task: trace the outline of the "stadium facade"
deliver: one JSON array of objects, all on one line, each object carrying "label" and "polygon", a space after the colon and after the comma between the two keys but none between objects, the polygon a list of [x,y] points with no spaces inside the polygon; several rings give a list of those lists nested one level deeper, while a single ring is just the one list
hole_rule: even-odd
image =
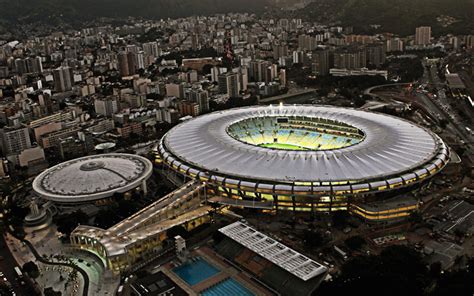
[{"label": "stadium facade", "polygon": [[348,210],[369,220],[381,220],[405,217],[418,208],[418,202],[404,203],[397,207],[385,207],[375,211],[373,206],[365,207],[365,203],[386,199],[417,188],[443,169],[449,160],[449,149],[437,135],[424,128],[402,119],[382,114],[346,108],[303,105],[281,105],[277,106],[256,106],[216,112],[189,120],[170,130],[161,140],[158,150],[161,160],[165,166],[188,179],[196,179],[204,182],[216,202],[242,207],[259,208],[266,211],[318,212],[323,211]]}]

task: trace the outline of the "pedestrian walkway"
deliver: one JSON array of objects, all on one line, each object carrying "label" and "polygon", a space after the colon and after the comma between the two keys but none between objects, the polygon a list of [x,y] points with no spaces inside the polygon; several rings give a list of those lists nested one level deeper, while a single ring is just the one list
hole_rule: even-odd
[{"label": "pedestrian walkway", "polygon": [[[52,286],[56,291],[60,291],[64,295],[114,295],[119,284],[120,278],[106,271],[101,261],[90,254],[70,247],[68,244],[63,244],[60,240],[61,233],[58,233],[55,225],[52,225],[45,229],[37,230],[25,229],[26,234],[25,238],[31,245],[32,249],[27,246],[27,242],[24,243],[17,239],[11,234],[7,234],[7,242],[18,264],[22,266],[26,262],[31,261],[35,262],[49,276],[43,276],[37,279],[38,283],[42,288]],[[73,268],[68,266],[73,266],[68,261],[73,263],[78,268],[79,274],[77,281],[67,285],[64,284],[66,280],[60,281],[61,272],[66,272],[60,268]],[[85,287],[88,291],[83,291]]]}]

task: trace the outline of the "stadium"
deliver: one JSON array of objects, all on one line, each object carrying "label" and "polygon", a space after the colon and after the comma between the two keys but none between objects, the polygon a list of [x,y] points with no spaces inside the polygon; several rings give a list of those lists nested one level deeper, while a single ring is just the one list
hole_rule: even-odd
[{"label": "stadium", "polygon": [[137,155],[117,153],[110,153],[83,157],[64,162],[48,169],[43,172],[36,177],[33,182],[33,190],[41,197],[59,204],[68,205],[72,205],[91,202],[99,203],[113,197],[117,193],[125,193],[137,188],[146,192],[146,180],[151,176],[152,170],[152,163],[147,159]]},{"label": "stadium", "polygon": [[207,185],[212,201],[234,206],[254,208],[270,211],[318,212],[324,211],[347,210],[371,220],[405,217],[418,208],[418,202],[395,202],[391,200],[375,211],[372,202],[384,200],[418,188],[433,176],[442,170],[449,160],[449,150],[440,138],[429,130],[402,119],[382,114],[346,108],[323,106],[281,105],[277,106],[256,106],[226,110],[205,115],[186,121],[170,130],[161,140],[158,150],[164,165],[186,179],[197,179]]}]

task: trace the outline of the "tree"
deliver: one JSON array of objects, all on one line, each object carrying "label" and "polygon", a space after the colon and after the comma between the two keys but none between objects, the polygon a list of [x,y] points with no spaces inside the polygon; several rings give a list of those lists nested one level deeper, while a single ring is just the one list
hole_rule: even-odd
[{"label": "tree", "polygon": [[40,274],[38,267],[34,262],[30,261],[23,265],[23,271],[29,275],[30,277],[34,279],[38,277]]},{"label": "tree", "polygon": [[474,257],[470,257],[472,258],[469,258],[466,265],[467,271],[474,274]]},{"label": "tree", "polygon": [[0,283],[0,295],[11,295],[10,287],[8,287],[6,283],[2,281]]},{"label": "tree", "polygon": [[358,250],[362,248],[366,243],[365,239],[362,237],[358,235],[354,236],[347,238],[344,242],[347,247],[353,250]]},{"label": "tree", "polygon": [[57,291],[56,291],[51,287],[49,287],[44,289],[44,295],[47,296],[61,296],[62,294],[61,292]]},{"label": "tree", "polygon": [[67,236],[69,236],[72,231],[80,224],[86,224],[88,221],[88,217],[85,213],[80,210],[77,210],[77,211],[70,213],[60,215],[55,218],[55,224],[58,225],[58,231],[62,233]]},{"label": "tree", "polygon": [[67,282],[71,282],[75,281],[78,275],[78,271],[75,269],[74,269],[69,273],[68,277]]},{"label": "tree", "polygon": [[179,225],[177,226],[175,226],[167,230],[167,237],[171,239],[174,239],[174,237],[179,235],[180,236],[184,238],[187,238],[188,236],[188,232],[183,226]]},{"label": "tree", "polygon": [[417,211],[410,213],[410,221],[413,223],[419,223],[423,222],[423,218],[421,213]]},{"label": "tree", "polygon": [[336,211],[332,213],[332,222],[334,227],[341,229],[346,225],[350,215],[349,214],[347,211]]},{"label": "tree", "polygon": [[331,282],[325,282],[321,285],[317,295],[367,295],[367,292],[373,291],[373,295],[382,293],[384,295],[423,295],[425,290],[430,283],[428,270],[419,253],[405,246],[390,246],[383,250],[380,255],[360,256],[353,257],[342,266],[340,275]]},{"label": "tree", "polygon": [[161,100],[165,97],[164,96],[156,93],[150,93],[146,95],[146,99],[149,100]]},{"label": "tree", "polygon": [[469,269],[465,270],[459,270],[451,272],[444,273],[442,277],[438,280],[437,285],[432,295],[437,296],[447,295],[466,296],[472,296],[474,289],[474,273],[469,271]]},{"label": "tree", "polygon": [[440,275],[442,270],[442,266],[440,262],[438,261],[439,262],[435,262],[430,265],[429,270],[431,276],[436,278]]},{"label": "tree", "polygon": [[122,200],[118,200],[117,205],[118,203],[118,211],[119,215],[125,217],[129,216],[134,213],[138,210],[138,206],[137,203],[131,200],[130,200],[120,199]]},{"label": "tree", "polygon": [[216,245],[220,243],[226,236],[220,232],[218,231],[214,231],[212,235],[213,241],[214,239],[214,244]]},{"label": "tree", "polygon": [[29,209],[25,207],[21,207],[16,204],[13,204],[10,208],[10,213],[9,218],[11,219],[11,223],[16,226],[19,226],[23,224],[23,221],[26,216],[29,212]]},{"label": "tree", "polygon": [[303,234],[303,239],[305,246],[312,248],[316,248],[322,246],[325,240],[324,235],[320,232],[322,231],[314,230],[305,230]]},{"label": "tree", "polygon": [[443,129],[445,129],[447,126],[449,122],[448,120],[443,118],[443,120],[442,118],[439,122],[439,126]]},{"label": "tree", "polygon": [[105,209],[101,209],[96,216],[94,221],[96,225],[97,225],[102,228],[106,229],[115,224],[119,221],[117,213],[112,208],[109,208]]},{"label": "tree", "polygon": [[210,74],[211,72],[212,67],[213,69],[213,65],[209,64],[205,64],[202,68],[202,73],[205,74]]},{"label": "tree", "polygon": [[363,94],[365,95],[360,95],[355,97],[354,102],[355,106],[358,107],[362,107],[367,101],[372,99],[373,98],[369,95]]}]

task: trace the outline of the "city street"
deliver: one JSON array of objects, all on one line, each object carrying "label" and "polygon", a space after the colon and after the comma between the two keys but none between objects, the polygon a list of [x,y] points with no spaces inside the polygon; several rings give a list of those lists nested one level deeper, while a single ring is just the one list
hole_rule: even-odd
[{"label": "city street", "polygon": [[5,233],[2,228],[3,235],[1,236],[0,243],[0,255],[2,259],[0,261],[0,270],[4,275],[12,286],[17,296],[18,295],[33,295],[35,294],[33,286],[28,282],[21,286],[21,280],[19,280],[13,268],[18,265],[14,257],[10,252],[10,250],[7,246],[6,238]]}]

